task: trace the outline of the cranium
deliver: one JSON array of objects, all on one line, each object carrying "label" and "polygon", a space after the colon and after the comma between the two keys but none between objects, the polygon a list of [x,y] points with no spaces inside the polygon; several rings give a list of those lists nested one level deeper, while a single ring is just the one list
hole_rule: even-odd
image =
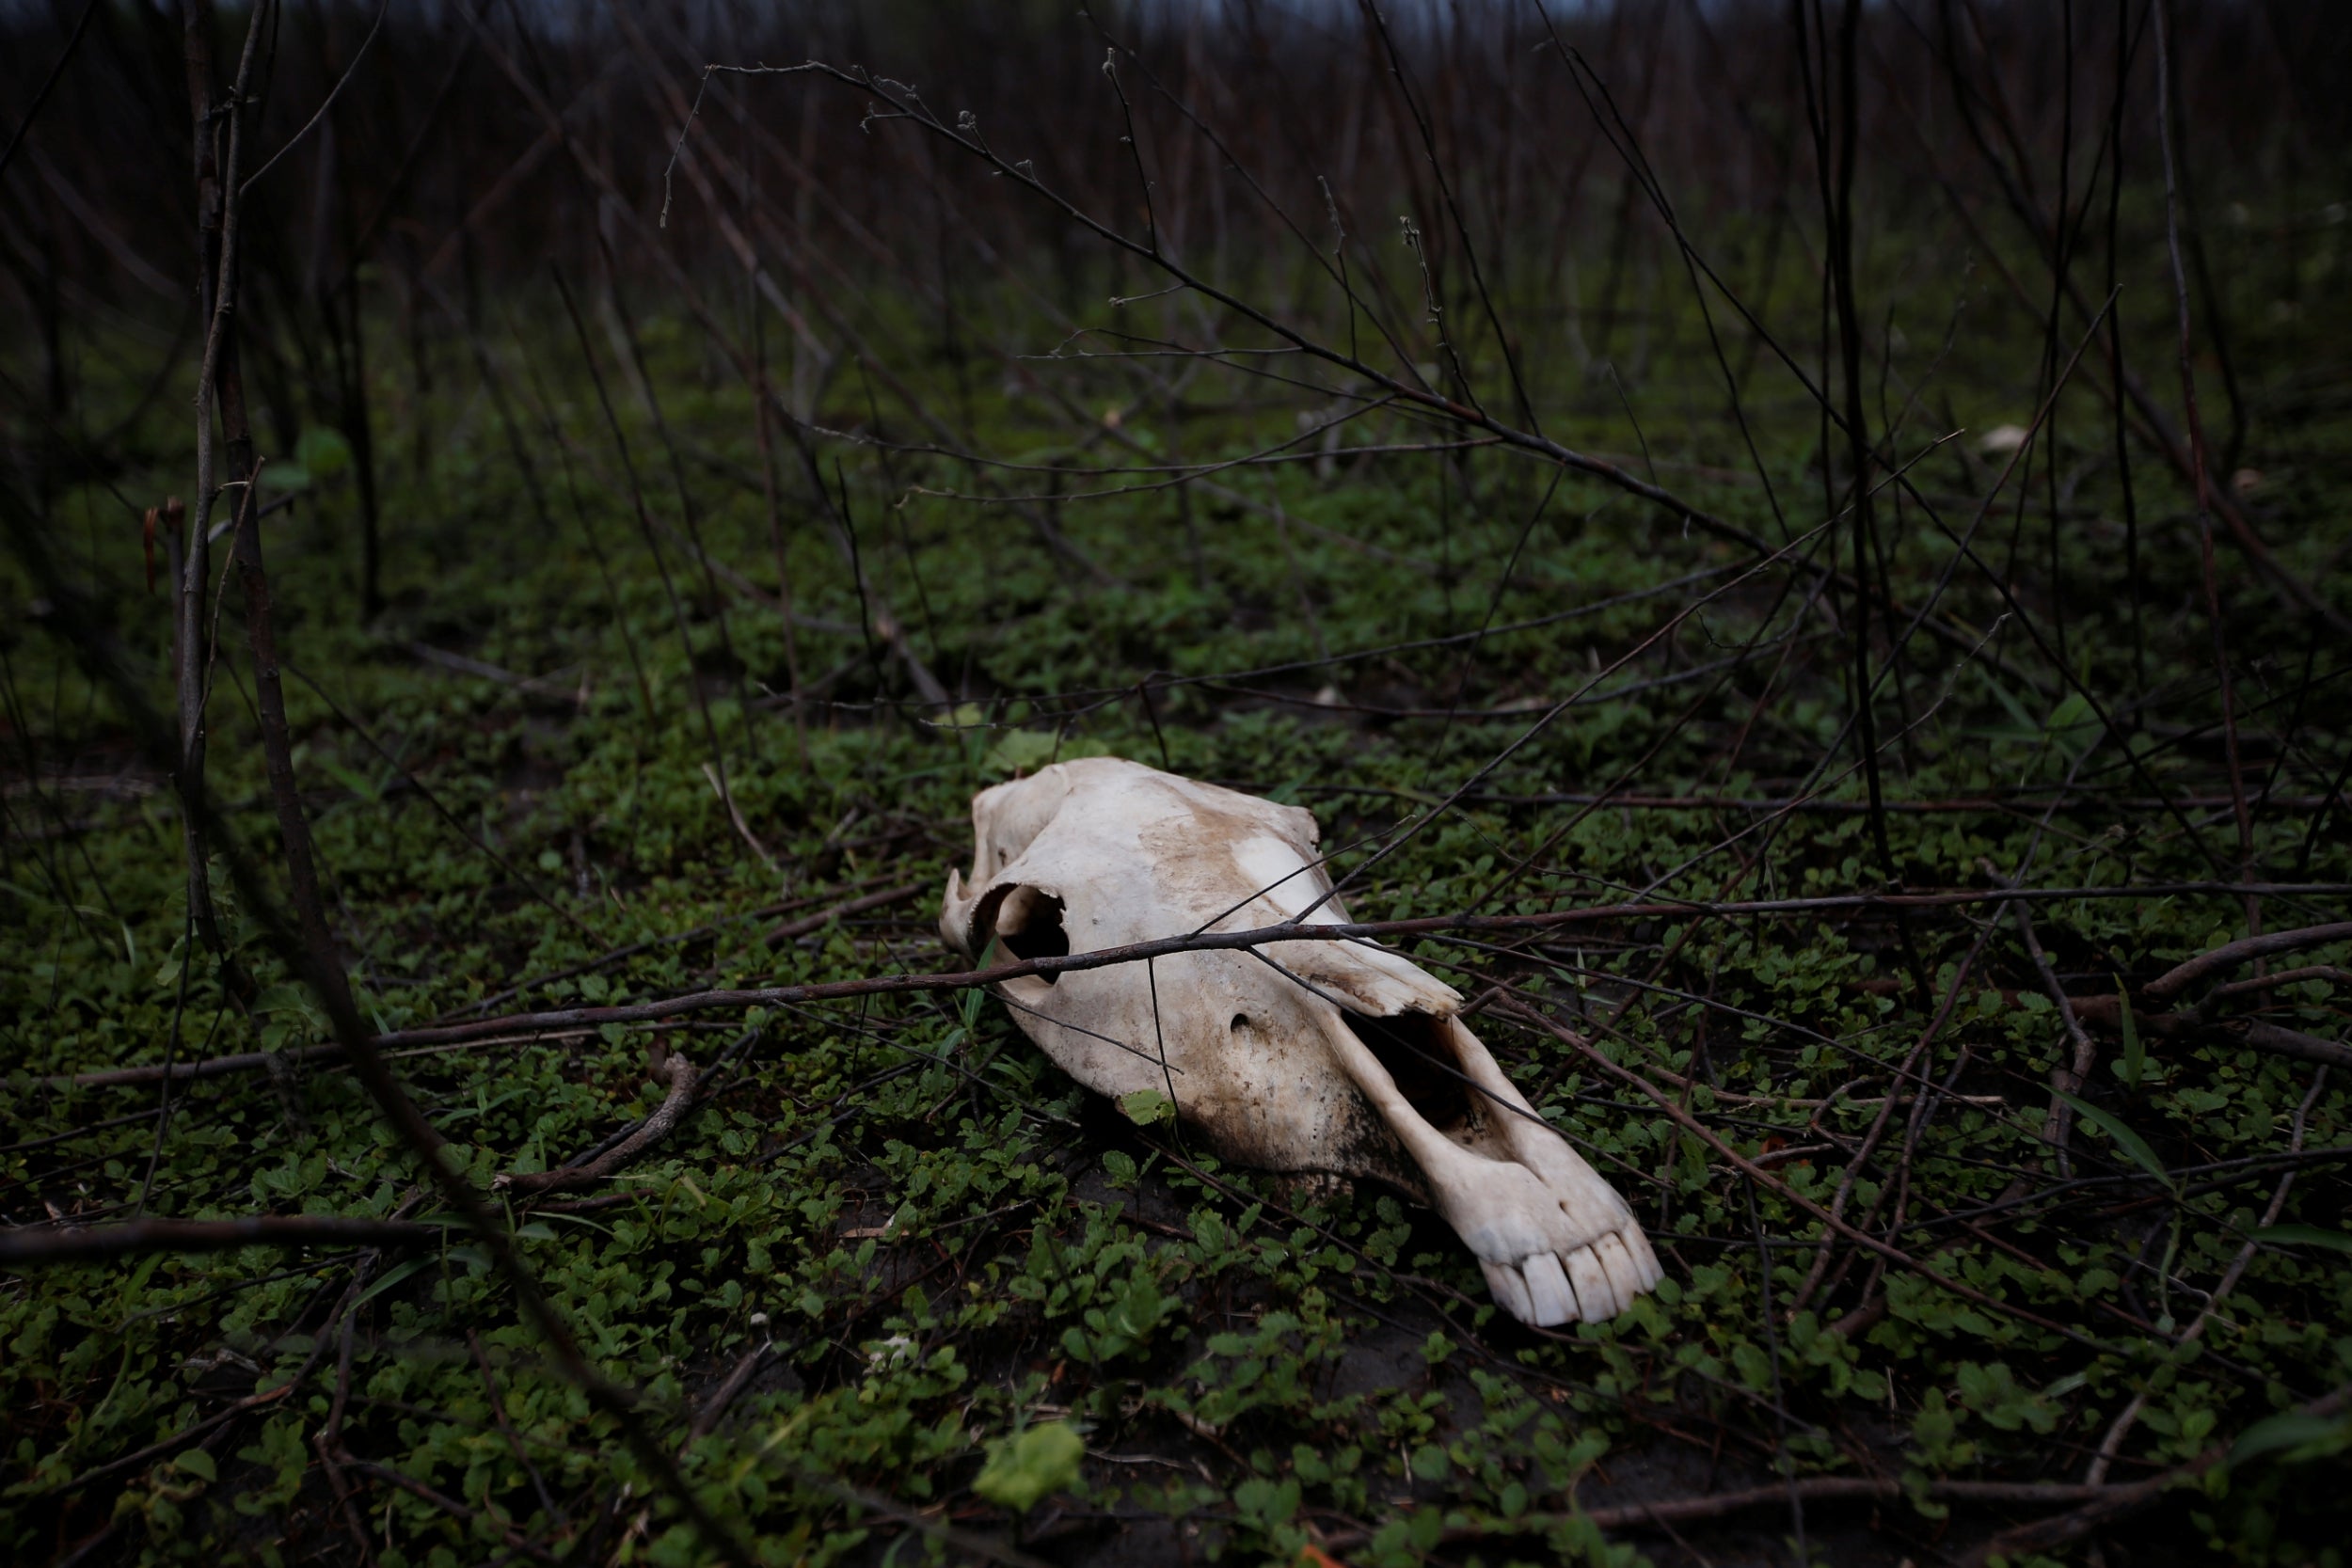
[{"label": "cranium", "polygon": [[[1498,1302],[1521,1320],[1543,1326],[1611,1318],[1662,1276],[1659,1261],[1626,1203],[1532,1108],[1459,1015],[1460,995],[1402,957],[1368,942],[1310,940],[1240,950],[1189,952],[1050,976],[1012,976],[994,986],[1025,1033],[1083,1085],[1111,1097],[1158,1090],[1223,1158],[1270,1170],[1379,1179],[1431,1203],[1476,1256]],[[1058,956],[1210,930],[1245,930],[1294,920],[1345,922],[1317,851],[1318,831],[1311,814],[1114,758],[1062,762],[975,798],[976,859],[969,881],[951,871],[941,923],[947,943],[976,960],[994,942],[1009,958]]]}]

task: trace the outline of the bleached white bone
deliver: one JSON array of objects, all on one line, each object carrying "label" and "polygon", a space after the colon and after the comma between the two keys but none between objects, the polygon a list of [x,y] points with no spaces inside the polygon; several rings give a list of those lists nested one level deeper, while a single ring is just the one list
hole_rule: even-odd
[{"label": "bleached white bone", "polygon": [[[1084,1085],[1110,1097],[1154,1089],[1225,1158],[1265,1169],[1380,1179],[1431,1202],[1478,1259],[1496,1299],[1518,1319],[1543,1326],[1611,1318],[1663,1276],[1658,1259],[1624,1200],[1533,1109],[1458,1014],[1460,995],[1405,958],[1368,942],[1275,942],[1254,951],[1184,952],[1139,964],[1010,978],[994,987],[1026,1035]],[[1317,853],[1318,829],[1310,813],[1117,759],[1061,763],[974,798],[975,860],[970,879],[950,872],[940,927],[949,945],[975,960],[993,942],[1012,958],[1084,952],[1201,931],[1264,927],[1306,914],[1308,922],[1347,921]]]}]

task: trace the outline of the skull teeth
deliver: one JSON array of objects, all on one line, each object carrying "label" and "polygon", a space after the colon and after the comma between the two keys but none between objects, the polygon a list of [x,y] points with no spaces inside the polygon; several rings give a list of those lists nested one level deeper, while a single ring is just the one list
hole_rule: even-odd
[{"label": "skull teeth", "polygon": [[1522,1259],[1520,1267],[1533,1310],[1532,1321],[1540,1323],[1561,1323],[1577,1320],[1581,1315],[1580,1299],[1557,1256],[1546,1252]]},{"label": "skull teeth", "polygon": [[1515,1264],[1481,1259],[1482,1270],[1496,1299],[1514,1316],[1524,1322],[1536,1322],[1536,1315],[1520,1268]]},{"label": "skull teeth", "polygon": [[1581,1321],[1598,1323],[1614,1317],[1662,1278],[1662,1270],[1638,1227],[1608,1234],[1589,1245],[1562,1254],[1537,1253],[1509,1263],[1482,1259],[1482,1270],[1498,1302],[1512,1315],[1535,1326],[1551,1328]]}]

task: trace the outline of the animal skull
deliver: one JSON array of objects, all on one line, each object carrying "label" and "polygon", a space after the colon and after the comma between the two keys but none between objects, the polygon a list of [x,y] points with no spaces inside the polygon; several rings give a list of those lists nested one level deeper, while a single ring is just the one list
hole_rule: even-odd
[{"label": "animal skull", "polygon": [[[1518,1319],[1543,1326],[1611,1318],[1663,1276],[1656,1256],[1626,1203],[1532,1108],[1458,1015],[1460,995],[1398,955],[1366,942],[1307,941],[1171,955],[1142,963],[1009,978],[993,986],[1025,1033],[1084,1085],[1111,1097],[1158,1090],[1226,1159],[1272,1170],[1377,1178],[1432,1203],[1477,1257],[1495,1297]],[[1325,924],[1347,921],[1317,853],[1318,831],[1311,814],[1115,758],[1063,762],[975,797],[976,858],[970,882],[951,870],[940,927],[948,944],[975,961],[995,942],[1012,958],[1060,956],[1207,930],[1261,928],[1298,917]]]}]

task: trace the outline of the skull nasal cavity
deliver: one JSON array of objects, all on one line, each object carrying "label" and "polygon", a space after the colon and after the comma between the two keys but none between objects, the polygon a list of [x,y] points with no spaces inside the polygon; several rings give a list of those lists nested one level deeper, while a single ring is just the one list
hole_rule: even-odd
[{"label": "skull nasal cavity", "polygon": [[1428,1014],[1409,1013],[1390,1017],[1375,1017],[1350,1012],[1344,1015],[1347,1026],[1388,1071],[1403,1097],[1422,1117],[1441,1132],[1456,1130],[1470,1120],[1470,1091],[1463,1079],[1443,1021]]},{"label": "skull nasal cavity", "polygon": [[[1071,949],[1064,925],[1065,903],[1061,898],[1031,886],[1016,886],[1004,895],[995,912],[994,934],[1005,949],[1019,959],[1067,956]],[[1036,977],[1052,986],[1058,976],[1048,974]]]}]

